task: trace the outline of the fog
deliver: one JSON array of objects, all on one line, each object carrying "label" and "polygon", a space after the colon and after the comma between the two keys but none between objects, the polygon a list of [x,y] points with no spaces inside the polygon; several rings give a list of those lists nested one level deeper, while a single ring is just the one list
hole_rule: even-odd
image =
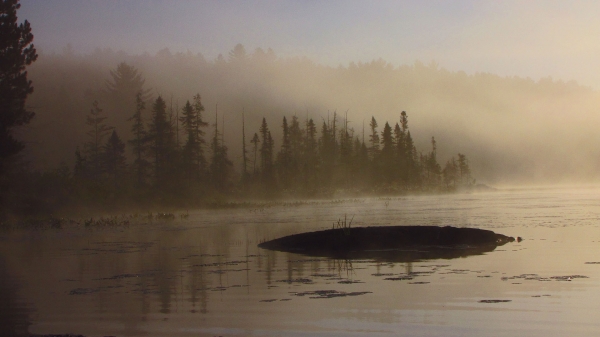
[{"label": "fog", "polygon": [[[219,130],[225,121],[224,138],[236,171],[240,170],[242,110],[245,114],[247,143],[265,117],[275,138],[275,149],[279,150],[282,118],[297,115],[301,121],[313,117],[318,127],[335,113],[343,118],[347,117],[355,136],[361,137],[372,116],[379,122],[379,133],[387,120],[392,126],[398,122],[401,111],[407,111],[411,133],[418,151],[429,152],[431,136],[436,137],[440,164],[459,152],[468,156],[473,174],[477,181],[491,185],[588,183],[597,181],[600,163],[599,135],[595,130],[600,118],[596,112],[600,99],[597,91],[573,82],[546,78],[536,81],[529,78],[500,76],[493,74],[445,70],[443,63],[417,61],[411,64],[392,64],[380,59],[365,63],[359,62],[337,67],[324,66],[306,57],[289,58],[278,56],[275,50],[240,46],[223,51],[217,59],[208,59],[199,53],[174,53],[165,48],[154,55],[146,54],[134,55],[108,49],[98,49],[90,54],[77,54],[68,46],[60,53],[40,53],[39,60],[28,70],[35,89],[27,103],[37,114],[32,123],[20,131],[27,142],[26,157],[38,168],[54,168],[62,162],[72,168],[76,148],[85,142],[85,119],[95,99],[108,117],[106,123],[115,127],[124,140],[130,139],[130,122],[126,121],[133,113],[133,98],[126,104],[117,102],[107,94],[107,83],[119,63],[124,62],[136,68],[145,80],[144,88],[150,89],[150,100],[160,94],[175,111],[199,92],[205,107],[204,118],[213,126],[218,103]],[[205,137],[210,138],[213,130],[209,126]]]}]

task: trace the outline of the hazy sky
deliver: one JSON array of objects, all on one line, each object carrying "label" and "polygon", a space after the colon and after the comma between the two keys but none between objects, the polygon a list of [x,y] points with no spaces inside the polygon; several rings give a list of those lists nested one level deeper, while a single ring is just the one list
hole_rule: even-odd
[{"label": "hazy sky", "polygon": [[23,0],[19,18],[31,21],[37,47],[45,52],[60,52],[69,43],[76,52],[89,53],[98,47],[137,53],[148,52],[153,54],[167,46],[172,52],[184,51],[200,52],[208,59],[213,59],[220,53],[226,54],[236,43],[242,43],[250,53],[257,47],[271,48],[280,56],[304,55],[320,63],[334,66],[382,58],[394,65],[411,64],[417,59],[427,63],[434,60],[448,70],[463,70],[469,73],[489,72],[501,75],[538,78],[551,76],[555,79],[573,80],[600,89],[600,1],[538,1],[532,0],[416,1],[326,1],[300,0],[262,1],[161,1],[139,0],[119,1],[97,0]]}]

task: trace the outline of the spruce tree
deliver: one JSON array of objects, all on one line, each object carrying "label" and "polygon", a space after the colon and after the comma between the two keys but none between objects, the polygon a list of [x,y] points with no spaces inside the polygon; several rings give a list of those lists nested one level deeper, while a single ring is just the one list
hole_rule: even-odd
[{"label": "spruce tree", "polygon": [[204,149],[206,145],[206,141],[204,138],[206,132],[202,129],[208,126],[208,124],[203,118],[202,113],[206,110],[202,104],[201,97],[199,93],[193,97],[193,107],[195,112],[195,116],[194,131],[197,144],[197,152],[196,156],[197,162],[197,171],[200,176],[200,181],[206,169],[206,160],[204,152]]},{"label": "spruce tree", "polygon": [[155,185],[160,188],[164,188],[169,176],[169,166],[172,155],[174,144],[173,137],[172,126],[168,119],[165,102],[160,95],[155,101],[152,108],[152,117],[149,126],[148,135],[149,147],[153,161]]},{"label": "spruce tree", "polygon": [[103,170],[110,184],[117,190],[119,186],[119,183],[123,181],[125,174],[126,167],[125,150],[125,145],[119,137],[116,131],[114,129],[107,142],[103,147]]},{"label": "spruce tree", "polygon": [[458,164],[460,175],[460,180],[461,184],[464,184],[469,185],[471,182],[471,171],[469,167],[468,160],[464,154],[459,153],[458,156]]},{"label": "spruce tree", "polygon": [[145,129],[143,116],[142,113],[145,109],[145,103],[142,98],[142,93],[138,92],[136,96],[136,104],[135,113],[128,120],[132,122],[131,131],[133,137],[127,142],[132,146],[134,155],[133,171],[136,178],[136,182],[138,187],[142,186],[145,182],[149,163],[146,158],[148,149],[147,138],[147,133]]},{"label": "spruce tree", "polygon": [[215,132],[211,144],[212,154],[210,166],[210,172],[213,185],[218,192],[227,192],[231,173],[232,162],[229,160],[227,155],[228,149],[225,145],[222,139],[221,134],[218,129],[218,124],[216,119],[215,124]]},{"label": "spruce tree", "polygon": [[277,166],[279,174],[281,185],[283,188],[287,188],[290,186],[291,172],[291,155],[290,134],[288,125],[286,117],[284,115],[283,119],[282,128],[283,132],[281,149],[277,157]]},{"label": "spruce tree", "polygon": [[273,180],[273,141],[265,118],[264,117],[261,126],[259,130],[261,134],[262,142],[260,151],[261,161],[261,169],[263,181],[266,185],[272,184]]},{"label": "spruce tree", "polygon": [[380,139],[377,130],[378,125],[376,120],[375,119],[373,115],[372,118],[369,124],[371,131],[371,135],[370,133],[369,140],[371,145],[369,149],[369,153],[372,160],[378,155],[379,151],[379,147]]},{"label": "spruce tree", "polygon": [[26,67],[36,60],[38,56],[32,42],[34,37],[31,31],[30,23],[26,20],[22,24],[17,24],[17,11],[20,7],[19,0],[0,0],[0,175],[5,169],[7,160],[18,153],[24,148],[24,144],[15,138],[13,133],[15,128],[29,123],[34,116],[33,112],[28,110],[25,105],[26,99],[33,91],[32,82],[27,79]]},{"label": "spruce tree", "polygon": [[102,169],[102,160],[101,158],[103,141],[113,128],[104,123],[107,118],[104,114],[97,101],[94,101],[90,113],[87,117],[86,124],[89,128],[87,132],[89,139],[84,145],[84,151],[88,160],[88,170],[92,179],[98,182]]},{"label": "spruce tree", "polygon": [[254,156],[253,163],[253,176],[255,176],[257,172],[256,171],[256,165],[258,149],[258,143],[260,143],[260,140],[257,133],[255,133],[251,141],[251,142],[253,145],[253,154],[254,152],[253,158]]},{"label": "spruce tree", "polygon": [[447,188],[454,187],[457,185],[458,165],[457,165],[454,157],[451,158],[451,159],[447,161],[445,166],[443,170],[442,169],[442,174],[444,182],[445,183]]},{"label": "spruce tree", "polygon": [[124,62],[117,65],[116,70],[110,70],[110,80],[105,81],[106,94],[110,109],[111,115],[111,119],[118,128],[119,133],[128,139],[132,137],[129,133],[130,130],[125,127],[129,113],[137,107],[137,97],[139,93],[141,99],[145,102],[150,100],[150,89],[144,89],[145,81],[140,72],[134,67]]},{"label": "spruce tree", "polygon": [[395,162],[395,148],[393,140],[392,131],[390,126],[387,121],[382,132],[381,141],[382,148],[380,153],[378,157],[379,169],[381,176],[380,176],[386,184],[391,184],[394,178],[396,169]]}]

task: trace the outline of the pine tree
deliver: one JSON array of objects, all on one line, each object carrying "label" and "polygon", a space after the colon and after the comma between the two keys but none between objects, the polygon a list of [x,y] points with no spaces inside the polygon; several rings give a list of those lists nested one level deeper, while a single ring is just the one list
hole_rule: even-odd
[{"label": "pine tree", "polygon": [[279,173],[280,181],[283,188],[288,188],[291,183],[291,155],[290,134],[288,125],[286,117],[284,115],[283,119],[282,128],[283,132],[281,149],[277,157],[277,165]]},{"label": "pine tree", "polygon": [[445,183],[447,188],[454,187],[457,185],[458,165],[457,165],[454,157],[453,157],[449,160],[448,160],[442,172],[444,183]]},{"label": "pine tree", "polygon": [[265,118],[264,117],[261,126],[259,130],[261,134],[262,142],[260,151],[261,159],[261,169],[263,181],[267,186],[272,185],[273,181],[273,141]]},{"label": "pine tree", "polygon": [[165,102],[160,95],[154,102],[152,110],[153,115],[150,122],[148,134],[149,146],[153,160],[155,184],[161,189],[164,188],[169,176],[170,160],[172,156],[174,145],[172,126],[168,119]]},{"label": "pine tree", "polygon": [[432,147],[432,151],[428,155],[424,157],[423,164],[425,168],[426,178],[430,187],[434,187],[438,184],[439,176],[441,173],[441,168],[437,160],[437,144],[433,136],[431,140]]},{"label": "pine tree", "polygon": [[406,136],[405,143],[407,166],[407,180],[409,184],[414,186],[421,184],[420,177],[420,170],[417,151],[412,138],[410,131],[407,131]]},{"label": "pine tree", "polygon": [[469,185],[471,182],[471,171],[469,167],[468,160],[464,154],[459,153],[458,156],[458,166],[460,174],[460,180],[461,184],[465,184]]},{"label": "pine tree", "polygon": [[253,145],[254,160],[253,161],[253,176],[257,175],[256,174],[256,165],[258,149],[258,143],[260,143],[260,140],[257,133],[255,133],[251,141],[251,142]]},{"label": "pine tree", "polygon": [[396,177],[400,180],[406,183],[407,169],[406,149],[406,145],[405,132],[403,131],[398,123],[396,123],[394,129],[394,141],[396,148]]},{"label": "pine tree", "polygon": [[107,118],[104,114],[97,101],[94,101],[90,113],[87,117],[86,124],[89,128],[87,132],[89,139],[84,145],[84,150],[88,159],[89,170],[91,178],[96,181],[98,181],[102,170],[102,162],[101,157],[103,141],[113,128],[104,123]]},{"label": "pine tree", "polygon": [[218,129],[217,118],[215,124],[215,132],[211,143],[212,155],[210,167],[210,172],[213,184],[217,191],[222,192],[227,192],[231,173],[232,162],[229,160],[227,155],[228,149],[225,145],[222,140],[221,134]]},{"label": "pine tree", "polygon": [[396,169],[395,162],[395,149],[391,127],[387,121],[382,132],[381,141],[382,148],[379,157],[378,155],[379,168],[381,175],[381,177],[386,184],[391,184],[394,178]]},{"label": "pine tree", "polygon": [[141,100],[145,102],[150,100],[150,89],[144,89],[145,81],[139,71],[134,67],[124,62],[117,65],[116,70],[110,70],[110,80],[105,81],[106,93],[111,113],[111,120],[119,127],[118,132],[126,138],[130,138],[129,130],[124,127],[128,118],[129,113],[137,107],[137,96],[140,95]]},{"label": "pine tree", "polygon": [[306,124],[306,137],[303,150],[301,170],[301,177],[300,181],[304,182],[304,187],[306,191],[311,191],[315,188],[319,163],[318,151],[317,128],[313,120],[314,119],[307,119]]},{"label": "pine tree", "polygon": [[299,176],[300,164],[302,160],[303,155],[304,139],[304,130],[301,129],[299,120],[298,120],[297,116],[293,116],[292,121],[289,127],[290,158],[290,173],[293,184],[303,183]]},{"label": "pine tree", "polygon": [[142,98],[142,93],[138,93],[136,96],[136,107],[135,112],[129,119],[132,123],[131,132],[134,137],[127,142],[133,147],[134,158],[133,167],[134,175],[135,175],[138,187],[142,186],[145,182],[147,174],[147,170],[149,163],[146,159],[148,149],[147,142],[147,133],[145,129],[143,116],[142,113],[145,109],[145,103]]},{"label": "pine tree", "polygon": [[27,79],[26,67],[36,60],[38,56],[32,43],[33,37],[30,24],[26,19],[22,24],[17,24],[17,10],[21,7],[17,0],[0,0],[0,173],[4,172],[7,160],[21,151],[25,147],[22,142],[14,138],[13,132],[15,128],[29,123],[34,116],[33,112],[28,110],[25,105],[26,99],[33,91],[32,82]]},{"label": "pine tree", "polygon": [[245,128],[244,109],[242,112],[242,159],[243,165],[242,180],[243,182],[247,181],[248,177],[247,164],[248,159],[247,156],[246,142],[245,133]]},{"label": "pine tree", "polygon": [[145,80],[140,72],[134,67],[122,61],[115,70],[110,70],[111,81],[105,81],[106,88],[109,93],[121,103],[129,102],[130,101],[139,94],[144,101],[149,99],[149,95],[150,89],[144,89]]},{"label": "pine tree", "polygon": [[103,149],[103,170],[112,186],[116,189],[118,189],[119,183],[124,179],[126,167],[125,150],[125,145],[119,137],[116,131],[114,129]]},{"label": "pine tree", "polygon": [[379,153],[379,145],[380,141],[379,136],[377,130],[378,125],[374,117],[372,117],[372,119],[370,123],[369,124],[371,131],[371,135],[370,133],[369,140],[371,145],[369,149],[370,158],[373,160]]},{"label": "pine tree", "polygon": [[204,140],[205,133],[202,129],[208,126],[208,122],[204,121],[202,113],[205,109],[201,102],[201,98],[200,94],[196,94],[193,98],[195,115],[196,119],[194,125],[194,132],[196,136],[196,140],[198,144],[196,159],[197,159],[197,172],[201,175],[205,172],[206,168],[206,159],[204,154],[204,150],[206,143],[205,138]]}]

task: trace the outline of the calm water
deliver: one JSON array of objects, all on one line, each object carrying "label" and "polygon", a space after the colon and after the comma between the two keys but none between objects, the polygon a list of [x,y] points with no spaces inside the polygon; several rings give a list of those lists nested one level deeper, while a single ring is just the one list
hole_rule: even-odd
[{"label": "calm water", "polygon": [[[188,219],[112,228],[70,228],[0,233],[0,329],[5,333],[24,331],[37,334],[74,333],[90,336],[340,336],[362,335],[377,336],[590,336],[600,334],[600,189],[545,189],[505,191],[497,193],[362,199],[300,203],[253,209],[193,211]],[[329,228],[343,216],[353,217],[352,226],[387,225],[447,225],[483,228],[507,235],[524,237],[524,241],[506,244],[489,253],[461,258],[396,263],[388,261],[338,261],[262,250],[256,246],[262,241],[303,231]]]}]

